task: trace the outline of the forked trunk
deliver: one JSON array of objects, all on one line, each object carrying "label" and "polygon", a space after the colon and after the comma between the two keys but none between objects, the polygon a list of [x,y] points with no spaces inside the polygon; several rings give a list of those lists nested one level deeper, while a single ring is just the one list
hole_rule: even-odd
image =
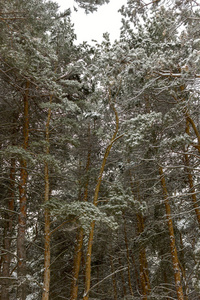
[{"label": "forked trunk", "polygon": [[[106,162],[110,152],[113,144],[116,140],[120,138],[120,135],[118,138],[117,136],[119,124],[119,120],[117,112],[113,104],[110,103],[111,106],[115,114],[115,130],[113,135],[108,146],[107,146],[103,159],[100,171],[95,190],[93,203],[96,207],[98,204],[98,197],[102,179],[103,174]],[[95,221],[93,220],[90,225],[90,232],[89,236],[87,252],[86,256],[86,260],[85,281],[85,288],[83,298],[83,300],[88,300],[89,296],[90,285],[91,277],[91,261],[92,249],[93,239],[94,235]],[[111,103],[111,91],[109,97],[109,99]]]},{"label": "forked trunk", "polygon": [[171,215],[171,211],[170,204],[168,198],[168,194],[165,181],[164,175],[162,167],[159,167],[159,171],[162,189],[163,189],[163,193],[165,202],[166,216],[168,225],[170,240],[171,255],[172,259],[174,273],[175,283],[177,294],[177,299],[180,300],[184,300],[183,287],[182,289],[181,280],[181,272],[180,270],[178,257],[177,250],[175,242],[175,237],[174,232],[172,219]]}]

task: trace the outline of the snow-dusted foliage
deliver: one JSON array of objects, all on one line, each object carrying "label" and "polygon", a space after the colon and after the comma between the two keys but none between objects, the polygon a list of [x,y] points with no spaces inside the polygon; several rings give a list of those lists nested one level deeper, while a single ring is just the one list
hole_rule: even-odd
[{"label": "snow-dusted foliage", "polygon": [[[70,18],[70,11],[60,14],[56,3],[42,0],[5,0],[0,6],[0,168],[1,255],[0,266],[1,300],[47,299],[42,295],[47,295],[48,300],[65,299],[78,300],[87,297],[101,300],[132,299],[161,299],[196,300],[200,298],[199,279],[199,230],[200,226],[199,189],[200,120],[199,99],[200,55],[199,24],[200,14],[198,1],[144,1],[130,0],[121,8],[122,22],[120,39],[112,44],[109,38],[109,33],[105,33],[103,43],[90,45],[85,42],[79,45],[74,44],[76,37]],[[77,4],[88,12],[92,12],[108,1],[86,1],[76,0]],[[49,291],[44,291],[43,280],[45,274],[45,282],[49,284]],[[23,235],[23,243],[19,236],[19,227]],[[49,268],[44,268],[44,261],[49,262]]]}]

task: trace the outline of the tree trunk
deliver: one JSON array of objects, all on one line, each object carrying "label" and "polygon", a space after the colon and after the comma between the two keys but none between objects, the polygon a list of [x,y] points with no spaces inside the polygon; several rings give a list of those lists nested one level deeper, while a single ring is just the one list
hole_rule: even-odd
[{"label": "tree trunk", "polygon": [[[73,274],[72,285],[71,292],[71,296],[70,300],[76,300],[78,296],[78,280],[80,269],[82,253],[83,240],[84,236],[84,232],[83,228],[80,228],[79,232],[78,232],[76,245],[74,257]],[[83,199],[86,203],[88,200],[88,193],[89,177],[88,173],[89,171],[91,160],[91,150],[90,131],[90,124],[88,127],[88,143],[89,147],[88,151],[87,160],[85,171],[87,175],[87,177],[84,192],[84,199]]]},{"label": "tree trunk", "polygon": [[[113,104],[110,104],[115,114],[115,130],[113,135],[108,146],[107,146],[103,159],[100,171],[95,190],[93,203],[96,207],[98,204],[98,196],[101,184],[103,174],[106,162],[110,152],[113,144],[119,137],[117,138],[118,129],[119,125],[119,120],[117,112]],[[88,300],[89,296],[90,285],[91,277],[91,261],[92,247],[93,239],[94,235],[95,221],[92,221],[90,227],[90,232],[89,236],[87,252],[86,256],[86,260],[85,281],[85,288],[83,298],[83,300]],[[109,101],[111,98],[111,93],[109,97]]]},{"label": "tree trunk", "polygon": [[163,193],[165,202],[166,216],[168,225],[170,240],[171,255],[172,259],[174,273],[175,283],[177,294],[177,299],[180,300],[184,300],[184,296],[182,287],[181,282],[181,274],[179,266],[179,262],[178,257],[177,250],[175,242],[175,237],[174,232],[172,219],[171,215],[171,211],[170,204],[168,198],[168,194],[165,181],[164,175],[162,167],[159,167],[159,171],[162,189],[163,189]]},{"label": "tree trunk", "polygon": [[[140,269],[140,277],[142,292],[142,299],[146,300],[148,295],[150,291],[150,282],[149,278],[148,265],[146,256],[146,252],[144,247],[143,245],[140,249],[139,253]],[[144,222],[143,215],[138,213],[137,216],[138,234],[141,234],[144,230]]]},{"label": "tree trunk", "polygon": [[182,272],[183,279],[184,293],[185,300],[188,300],[188,296],[189,290],[187,280],[185,264],[186,259],[185,257],[184,248],[185,248],[184,246],[181,231],[180,233],[180,238],[181,254],[181,260],[183,263],[181,264],[180,260],[179,262],[180,268]]},{"label": "tree trunk", "polygon": [[[148,269],[148,265],[146,256],[146,252],[144,246],[141,246],[139,252],[140,272],[140,279],[141,287],[142,299],[146,300],[151,288],[150,285],[149,274]],[[137,227],[138,235],[142,234],[144,230],[144,219],[142,214],[138,212],[136,215],[137,219]],[[134,187],[131,173],[129,170],[130,183],[133,196],[134,198]],[[137,184],[137,193],[139,201],[140,202],[141,202],[140,197],[139,187]]]},{"label": "tree trunk", "polygon": [[11,251],[11,242],[13,226],[13,220],[14,204],[15,190],[14,192],[15,186],[15,159],[11,159],[10,180],[10,191],[9,193],[10,195],[8,203],[8,211],[5,216],[4,238],[4,247],[3,260],[2,277],[6,279],[4,279],[2,281],[1,296],[1,300],[9,300],[9,285],[10,283],[8,278],[10,277],[10,271]]},{"label": "tree trunk", "polygon": [[[44,212],[45,223],[44,236],[45,241],[44,262],[44,272],[43,289],[42,300],[48,300],[49,298],[50,286],[50,212],[48,207],[45,207]],[[45,188],[44,199],[44,203],[47,204],[49,200],[50,196],[50,192],[49,173],[49,169],[48,162],[45,162],[44,172]],[[51,116],[51,107],[49,107],[45,131],[46,135],[46,145],[45,154],[49,156],[50,150],[49,137],[50,133],[49,128]],[[50,96],[50,106],[52,102],[52,97],[53,96]]]},{"label": "tree trunk", "polygon": [[142,293],[140,281],[140,279],[137,268],[134,257],[133,253],[131,253],[132,262],[134,266],[135,272],[135,276],[137,284],[137,290],[141,292]]},{"label": "tree trunk", "polygon": [[75,250],[74,264],[73,269],[73,275],[71,293],[71,300],[76,300],[78,296],[78,280],[80,268],[81,263],[82,251],[83,241],[84,233],[83,228],[80,228],[80,229],[77,236],[77,242]]},{"label": "tree trunk", "polygon": [[126,221],[124,216],[123,214],[124,224],[124,238],[126,250],[127,260],[127,265],[128,269],[127,267],[128,273],[128,284],[130,293],[133,297],[132,285],[131,284],[131,279],[130,264],[130,257],[129,252],[128,241],[127,236],[126,225]]},{"label": "tree trunk", "polygon": [[[198,203],[197,199],[193,182],[193,177],[191,173],[189,159],[189,157],[187,153],[185,153],[185,163],[187,172],[189,187],[190,185],[190,193],[192,193],[191,197],[192,197],[193,206],[195,211],[199,227],[200,227],[200,212]],[[189,136],[190,134],[189,125],[189,121],[190,120],[186,119],[186,132]]]},{"label": "tree trunk", "polygon": [[[25,236],[26,232],[27,205],[26,187],[28,178],[27,167],[27,163],[25,159],[22,159],[21,162],[20,180],[19,189],[19,212],[18,227],[17,246],[18,266],[17,270],[18,278],[18,282],[17,297],[21,300],[26,300],[26,240]],[[27,81],[26,85],[26,89],[24,97],[24,114],[23,137],[24,137],[23,148],[26,150],[28,146],[29,130],[29,92],[29,86],[31,84]]]}]

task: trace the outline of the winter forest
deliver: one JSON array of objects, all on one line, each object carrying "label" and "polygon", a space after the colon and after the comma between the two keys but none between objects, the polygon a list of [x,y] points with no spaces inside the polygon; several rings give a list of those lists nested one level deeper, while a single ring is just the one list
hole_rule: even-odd
[{"label": "winter forest", "polygon": [[[132,300],[200,300],[200,90],[200,2],[196,0],[129,0],[120,10],[122,20],[119,39],[111,44],[108,32],[104,34],[103,42],[91,44],[84,42],[78,45],[69,9],[61,13],[56,2],[41,0],[0,0],[0,228],[0,300]],[[80,8],[90,14],[109,0],[76,0]]]}]

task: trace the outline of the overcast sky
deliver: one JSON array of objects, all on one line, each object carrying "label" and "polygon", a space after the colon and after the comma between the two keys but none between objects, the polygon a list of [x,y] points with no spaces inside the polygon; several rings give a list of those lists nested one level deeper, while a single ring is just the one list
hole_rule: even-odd
[{"label": "overcast sky", "polygon": [[74,23],[75,31],[77,36],[78,42],[86,41],[90,42],[93,39],[99,42],[103,41],[102,40],[102,36],[104,32],[109,32],[110,34],[111,41],[113,41],[119,37],[119,30],[121,26],[121,15],[117,12],[122,5],[126,3],[126,0],[110,0],[110,3],[99,7],[98,11],[88,15],[85,14],[84,10],[79,8],[77,13],[74,11],[73,6],[77,8],[77,4],[72,0],[54,0],[59,4],[61,12],[62,11],[70,7],[72,12],[72,22]]}]

